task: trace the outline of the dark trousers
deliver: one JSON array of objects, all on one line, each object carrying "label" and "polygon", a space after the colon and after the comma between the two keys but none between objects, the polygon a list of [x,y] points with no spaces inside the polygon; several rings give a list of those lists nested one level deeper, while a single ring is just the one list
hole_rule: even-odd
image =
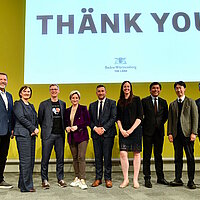
[{"label": "dark trousers", "polygon": [[18,188],[20,188],[21,192],[26,192],[31,190],[32,188],[33,190],[33,176],[32,178],[33,173],[35,158],[35,137],[27,136],[29,137],[16,136],[16,139],[19,156],[19,162],[20,160],[19,167],[20,171],[18,184]]},{"label": "dark trousers", "polygon": [[6,163],[8,152],[10,141],[10,135],[8,134],[4,136],[0,136],[0,182],[1,182],[4,180],[4,176],[3,175]]},{"label": "dark trousers", "polygon": [[71,154],[72,152],[73,161],[73,165],[75,173],[75,177],[78,177],[80,179],[86,179],[85,170],[86,163],[85,162],[85,157],[88,141],[84,141],[80,143],[74,143],[74,142],[68,146],[70,146]]},{"label": "dark trousers", "polygon": [[48,180],[48,166],[52,150],[53,146],[56,154],[56,173],[58,181],[63,180],[64,176],[64,149],[65,137],[61,134],[51,134],[49,138],[45,140],[42,140],[42,152],[41,171],[41,175],[42,181],[47,180]]},{"label": "dark trousers", "polygon": [[104,179],[107,180],[111,180],[112,164],[112,152],[114,141],[114,137],[105,137],[101,136],[96,139],[93,138],[93,142],[95,157],[96,176],[96,180],[101,180],[103,175],[103,158],[104,160]]},{"label": "dark trousers", "polygon": [[157,177],[158,179],[162,179],[164,178],[163,169],[163,162],[162,157],[163,145],[164,137],[156,130],[153,136],[143,136],[143,171],[144,177],[145,179],[149,179],[151,178],[150,163],[152,152],[152,147],[154,150],[155,166]]},{"label": "dark trousers", "polygon": [[184,133],[181,133],[177,135],[173,142],[175,153],[175,178],[178,180],[182,178],[183,159],[183,148],[184,148],[187,160],[187,166],[188,178],[191,183],[194,179],[195,168],[194,151],[194,142],[190,141],[190,137],[186,137],[182,134]]}]

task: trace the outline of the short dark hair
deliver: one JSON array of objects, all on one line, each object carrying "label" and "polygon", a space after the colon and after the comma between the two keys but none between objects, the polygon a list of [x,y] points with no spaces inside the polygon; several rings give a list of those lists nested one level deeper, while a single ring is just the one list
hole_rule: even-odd
[{"label": "short dark hair", "polygon": [[151,89],[154,85],[159,85],[161,91],[162,88],[160,83],[158,82],[152,82],[150,85],[150,91]]},{"label": "short dark hair", "polygon": [[50,84],[49,86],[49,90],[52,86],[56,86],[59,90],[59,85],[57,84]]},{"label": "short dark hair", "polygon": [[101,88],[99,87],[104,87],[106,91],[106,87],[104,85],[100,84],[98,85],[97,85],[96,89]]},{"label": "short dark hair", "polygon": [[22,98],[21,93],[22,91],[27,89],[28,88],[29,88],[31,92],[30,95],[30,99],[32,96],[32,91],[31,87],[30,87],[26,85],[24,86],[22,86],[19,91],[19,97]]},{"label": "short dark hair", "polygon": [[175,89],[177,85],[184,86],[182,87],[186,88],[186,86],[185,82],[181,81],[177,81],[179,82],[175,82],[174,85],[174,89]]},{"label": "short dark hair", "polygon": [[6,73],[0,72],[0,75],[5,75],[7,78],[8,81],[8,75]]}]

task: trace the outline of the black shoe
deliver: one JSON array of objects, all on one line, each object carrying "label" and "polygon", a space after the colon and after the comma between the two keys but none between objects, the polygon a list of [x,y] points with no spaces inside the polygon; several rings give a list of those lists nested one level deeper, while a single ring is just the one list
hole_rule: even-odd
[{"label": "black shoe", "polygon": [[183,183],[181,179],[175,179],[175,180],[170,182],[170,185],[173,186],[183,186]]},{"label": "black shoe", "polygon": [[169,185],[169,182],[163,178],[161,179],[157,179],[157,183],[165,185]]},{"label": "black shoe", "polygon": [[150,188],[152,188],[152,185],[150,179],[146,179],[145,182],[145,187]]},{"label": "black shoe", "polygon": [[192,181],[188,181],[187,187],[190,189],[196,189],[196,186],[194,182]]},{"label": "black shoe", "polygon": [[0,182],[0,188],[7,189],[13,188],[13,186],[7,183],[3,180],[4,181]]}]

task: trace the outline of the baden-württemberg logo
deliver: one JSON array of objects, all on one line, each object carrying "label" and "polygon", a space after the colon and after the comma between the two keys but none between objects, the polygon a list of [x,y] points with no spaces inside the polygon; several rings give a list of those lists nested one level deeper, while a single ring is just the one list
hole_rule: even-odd
[{"label": "baden-w\u00fcrttemberg logo", "polygon": [[114,61],[112,65],[107,65],[105,66],[105,70],[113,70],[115,72],[121,72],[125,73],[130,72],[134,70],[136,70],[136,66],[132,65],[129,64],[127,60],[129,60],[125,57],[116,57],[115,56]]}]

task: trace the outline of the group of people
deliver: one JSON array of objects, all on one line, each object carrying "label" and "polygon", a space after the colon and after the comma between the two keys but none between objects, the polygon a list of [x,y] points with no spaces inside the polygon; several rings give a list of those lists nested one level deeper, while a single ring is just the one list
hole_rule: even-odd
[{"label": "group of people", "polygon": [[[85,169],[86,165],[85,158],[86,151],[89,138],[87,126],[91,127],[91,136],[94,148],[96,177],[91,186],[96,187],[100,185],[104,176],[105,184],[107,188],[112,188],[112,151],[114,143],[114,139],[117,134],[116,121],[119,129],[119,140],[120,158],[123,175],[123,181],[119,188],[124,188],[129,185],[129,178],[128,174],[129,168],[128,152],[133,152],[134,156],[133,163],[134,168],[133,185],[135,189],[139,188],[138,178],[141,160],[140,154],[142,150],[142,136],[143,138],[143,171],[145,183],[145,187],[152,188],[150,164],[152,149],[154,150],[155,164],[157,179],[157,183],[166,185],[179,186],[183,185],[182,179],[183,157],[183,148],[187,158],[188,180],[187,186],[191,189],[195,189],[194,176],[195,171],[194,148],[194,142],[199,131],[198,114],[198,109],[200,109],[200,98],[195,104],[195,101],[185,96],[186,84],[181,81],[175,83],[174,88],[178,98],[170,104],[169,109],[166,100],[159,97],[161,90],[161,84],[157,82],[150,83],[150,96],[142,99],[134,95],[132,89],[132,84],[128,81],[124,81],[121,86],[120,97],[116,106],[116,102],[106,97],[106,89],[104,85],[98,85],[96,88],[96,93],[98,100],[90,104],[88,111],[87,107],[79,104],[81,96],[79,90],[74,90],[68,95],[72,105],[66,109],[66,103],[58,99],[59,87],[56,83],[49,86],[50,98],[40,103],[38,112],[38,116],[33,105],[29,101],[32,95],[32,89],[28,86],[21,87],[19,91],[19,96],[20,100],[13,102],[12,95],[5,90],[8,82],[8,76],[4,73],[0,73],[0,182],[0,188],[12,188],[12,186],[4,181],[3,174],[6,162],[9,146],[10,136],[15,136],[19,155],[19,167],[20,171],[18,185],[21,192],[35,192],[33,184],[33,173],[35,157],[35,141],[39,132],[38,123],[41,129],[42,149],[41,171],[42,187],[49,190],[50,186],[48,175],[48,166],[53,146],[56,154],[56,173],[59,187],[66,187],[67,185],[64,179],[64,158],[65,132],[67,132],[67,138],[73,159],[73,164],[75,175],[74,179],[69,185],[73,187],[79,187],[82,189],[87,189]],[[175,153],[175,179],[169,183],[164,177],[162,156],[164,137],[164,124],[168,119],[168,130],[167,132],[169,141],[173,142]]]}]

